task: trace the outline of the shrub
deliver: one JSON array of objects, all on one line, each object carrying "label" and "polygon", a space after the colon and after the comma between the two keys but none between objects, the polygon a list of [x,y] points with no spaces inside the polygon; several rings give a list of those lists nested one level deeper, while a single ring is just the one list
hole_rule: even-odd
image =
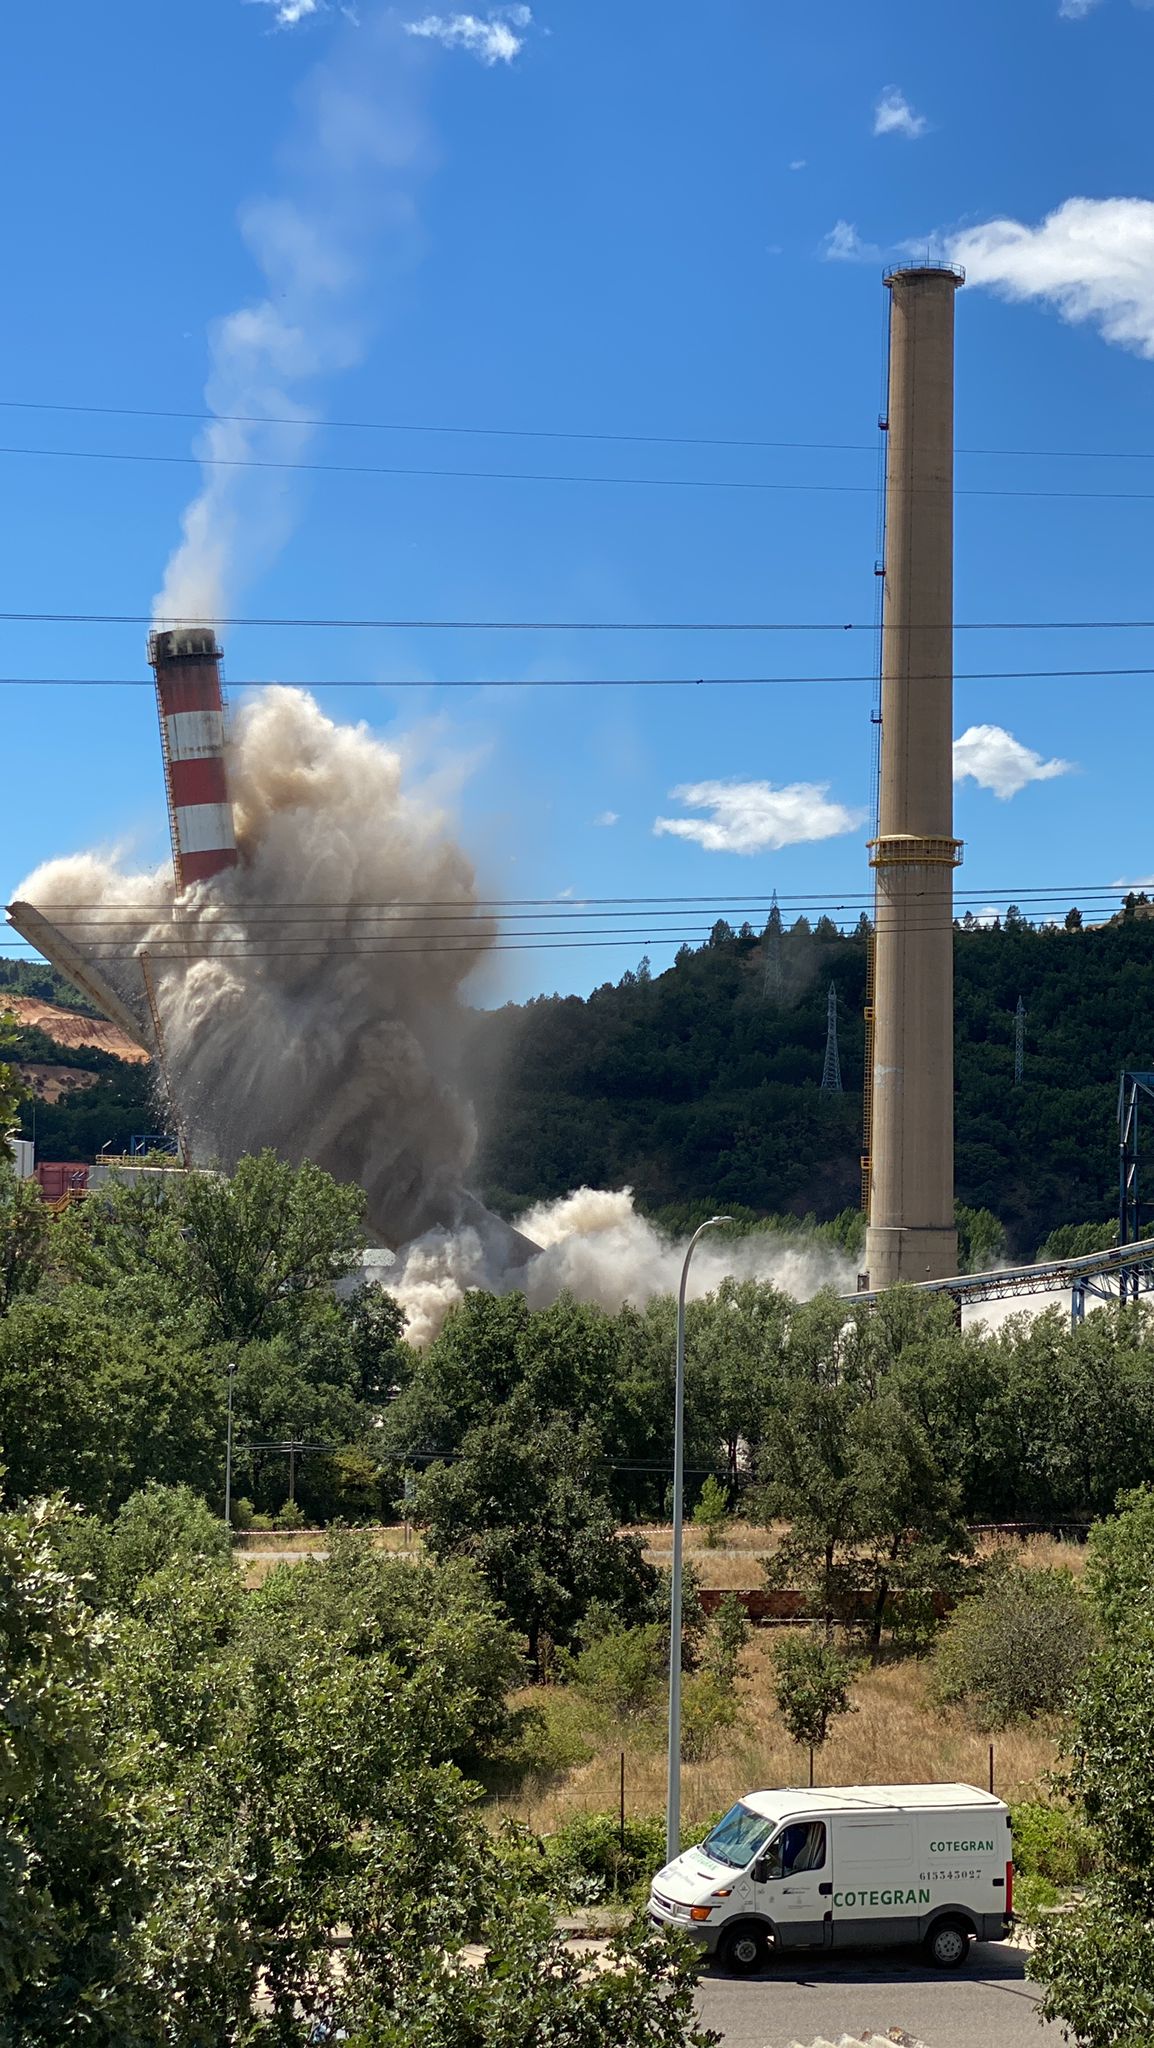
[{"label": "shrub", "polygon": [[[682,1666],[685,1671],[694,1671],[699,1663],[701,1647],[708,1629],[708,1622],[700,1597],[700,1577],[692,1562],[687,1562],[683,1567],[682,1590]],[[668,1632],[671,1604],[671,1574],[667,1568],[658,1568],[655,1583],[646,1604],[646,1617]]]},{"label": "shrub", "polygon": [[961,1705],[979,1728],[1002,1728],[1015,1720],[1062,1712],[1069,1706],[1075,1688],[1086,1667],[1094,1643],[1090,1611],[1069,1571],[1031,1569],[999,1561],[989,1572],[983,1590],[968,1598],[951,1619],[935,1653],[930,1690],[940,1706]]},{"label": "shrub", "polygon": [[252,1501],[243,1496],[232,1501],[231,1506],[231,1521],[233,1529],[245,1533],[253,1528],[255,1520],[255,1510]]},{"label": "shrub", "polygon": [[666,1654],[666,1635],[659,1624],[654,1623],[608,1631],[597,1636],[566,1663],[571,1682],[597,1707],[616,1716],[640,1716],[652,1710],[658,1701],[664,1681]]},{"label": "shrub", "polygon": [[740,1710],[732,1685],[723,1685],[711,1671],[702,1672],[685,1677],[682,1688],[681,1751],[683,1760],[689,1762],[707,1761],[717,1753],[724,1735],[739,1719]]},{"label": "shrub", "polygon": [[544,1844],[549,1886],[555,1897],[567,1903],[593,1904],[612,1897],[644,1904],[653,1875],[665,1863],[665,1832],[663,1819],[626,1820],[623,1839],[618,1815],[595,1814],[578,1816],[563,1824]]},{"label": "shrub", "polygon": [[1015,1872],[1026,1878],[1044,1880],[1055,1886],[1067,1888],[1084,1880],[1092,1874],[1097,1864],[1097,1845],[1093,1834],[1069,1809],[1036,1801],[1022,1801],[1011,1809]]},{"label": "shrub", "polygon": [[1036,1922],[1041,1912],[1060,1904],[1060,1894],[1057,1886],[1047,1877],[1026,1874],[1015,1878],[1014,1891],[1014,1909],[1017,1919],[1029,1926]]},{"label": "shrub", "polygon": [[275,1517],[275,1527],[281,1530],[296,1531],[305,1527],[305,1516],[295,1501],[286,1501]]},{"label": "shrub", "polygon": [[593,1759],[595,1750],[586,1733],[584,1704],[568,1688],[550,1688],[539,1693],[537,1703],[516,1711],[514,1737],[499,1770],[487,1772],[487,1781],[516,1784],[529,1780],[544,1781],[558,1778]]},{"label": "shrub", "polygon": [[702,1667],[726,1690],[733,1689],[738,1673],[741,1653],[749,1639],[750,1626],[743,1603],[734,1592],[726,1594],[717,1609],[707,1638]]}]

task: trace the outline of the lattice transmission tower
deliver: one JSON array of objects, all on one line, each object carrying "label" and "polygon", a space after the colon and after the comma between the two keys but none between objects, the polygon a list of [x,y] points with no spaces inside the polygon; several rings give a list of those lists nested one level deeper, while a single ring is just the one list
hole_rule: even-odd
[{"label": "lattice transmission tower", "polygon": [[785,988],[782,947],[782,922],[776,890],[773,891],[771,906],[763,938],[764,966],[762,994],[764,999],[780,1004],[784,1000]]},{"label": "lattice transmission tower", "polygon": [[843,1092],[837,1034],[837,986],[831,981],[828,992],[827,1007],[827,1035],[825,1057],[821,1087],[823,1092]]}]

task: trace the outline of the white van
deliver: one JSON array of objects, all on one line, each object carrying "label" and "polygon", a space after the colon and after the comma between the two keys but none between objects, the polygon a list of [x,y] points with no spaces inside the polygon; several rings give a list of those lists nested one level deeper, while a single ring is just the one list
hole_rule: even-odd
[{"label": "white van", "polygon": [[1004,1938],[1012,1924],[1012,1853],[1009,1812],[1002,1801],[967,1784],[764,1790],[739,1800],[704,1841],[659,1871],[651,1889],[648,1917],[656,1924],[677,1927],[695,1937],[734,1974],[749,1974],[763,1968],[774,1951],[922,1943],[929,1962],[941,1969],[958,1968],[967,1960],[971,1941]]}]

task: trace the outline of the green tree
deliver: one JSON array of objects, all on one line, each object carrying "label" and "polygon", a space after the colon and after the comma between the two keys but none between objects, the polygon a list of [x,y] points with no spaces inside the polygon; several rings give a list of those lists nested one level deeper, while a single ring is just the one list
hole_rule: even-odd
[{"label": "green tree", "polygon": [[202,1496],[185,1484],[167,1486],[151,1482],[130,1496],[109,1520],[100,1520],[90,1514],[74,1513],[56,1524],[57,1539],[67,1570],[83,1579],[86,1595],[96,1607],[127,1608],[143,1583],[174,1563],[188,1569],[204,1563],[227,1564],[231,1555],[230,1538],[221,1519],[209,1510]]},{"label": "green tree", "polygon": [[786,1517],[790,1528],[767,1565],[771,1584],[801,1587],[829,1628],[835,1620],[864,1623],[875,1654],[894,1598],[923,1605],[956,1588],[971,1543],[961,1517],[961,1495],[940,1449],[900,1383],[912,1370],[907,1346],[934,1329],[934,1311],[927,1321],[921,1302],[898,1291],[869,1319],[842,1325],[835,1335],[826,1309],[819,1307],[799,1334],[798,1375],[787,1381],[779,1408],[769,1419],[762,1459],[761,1513],[769,1520]]},{"label": "green tree", "polygon": [[28,1296],[18,1299],[0,1322],[0,1448],[11,1494],[20,1499],[59,1489],[79,1505],[110,1512],[150,1480],[214,1491],[222,1468],[224,1436],[223,1383],[211,1360],[180,1337],[133,1323],[98,1291],[74,1285],[52,1298]]},{"label": "green tree", "polygon": [[294,1332],[315,1305],[330,1308],[332,1286],[353,1271],[362,1243],[363,1196],[359,1189],[339,1184],[308,1160],[294,1168],[267,1151],[240,1159],[231,1177],[207,1172],[165,1177],[164,1185],[115,1186],[88,1200],[67,1233],[68,1249],[80,1276],[100,1285],[159,1280],[168,1302],[200,1314],[205,1339],[236,1346]]},{"label": "green tree", "polygon": [[23,1514],[0,1514],[0,1838],[5,1843],[0,1871],[0,2043],[3,2048],[54,2048],[57,2043],[83,2039],[103,2048],[162,2039],[145,1921],[155,1897],[156,1874],[149,1868],[155,1810],[107,1743],[107,1652],[101,1627],[57,1562],[52,1540],[53,1512],[42,1503]]},{"label": "green tree", "polygon": [[523,1395],[507,1403],[495,1420],[467,1432],[454,1463],[433,1466],[420,1481],[411,1513],[434,1557],[469,1556],[513,1621],[527,1635],[531,1660],[539,1669],[543,1636],[560,1648],[571,1645],[591,1603],[602,1603],[628,1622],[639,1617],[656,1581],[636,1538],[620,1537],[602,1475],[600,1438],[589,1423],[577,1427],[568,1415],[539,1416]]},{"label": "green tree", "polygon": [[1000,1220],[986,1208],[976,1209],[959,1203],[954,1206],[959,1242],[959,1264],[961,1272],[987,1272],[1005,1261],[1007,1247],[1006,1232]]},{"label": "green tree", "polygon": [[812,1779],[813,1752],[824,1746],[832,1721],[855,1710],[850,1695],[856,1667],[851,1660],[830,1643],[808,1635],[790,1633],[780,1642],[775,1659],[774,1693],[778,1711],[792,1741],[809,1749]]},{"label": "green tree", "polygon": [[750,1626],[745,1607],[737,1594],[729,1591],[722,1598],[712,1619],[702,1657],[703,1668],[727,1691],[733,1689],[739,1672],[741,1655],[749,1640]]},{"label": "green tree", "polygon": [[693,1510],[692,1518],[696,1526],[701,1529],[707,1547],[715,1549],[721,1541],[727,1528],[729,1508],[727,1488],[712,1474],[708,1474],[703,1482],[699,1498]]},{"label": "green tree", "polygon": [[1116,1513],[1095,1524],[1089,1533],[1086,1567],[1086,1584],[1096,1616],[1104,1629],[1112,1638],[1124,1635],[1132,1617],[1154,1609],[1154,1486],[1147,1485],[1119,1495]]},{"label": "green tree", "polygon": [[0,1316],[19,1295],[35,1292],[47,1268],[49,1245],[49,1215],[36,1181],[19,1181],[2,1145],[2,1120],[0,1116]]},{"label": "green tree", "polygon": [[3,1056],[14,1049],[15,1034],[11,1014],[0,1006],[0,1163],[11,1163],[5,1136],[18,1115],[20,1105],[27,1093],[15,1066]]},{"label": "green tree", "polygon": [[1088,1582],[1103,1640],[1077,1700],[1065,1788],[1098,1841],[1098,1866],[1073,1912],[1042,1921],[1028,1968],[1042,1986],[1042,2014],[1059,2022],[1082,2048],[1144,2048],[1154,2029],[1154,1601],[1149,1578],[1152,1515],[1149,1494],[1125,1502],[1100,1540]]},{"label": "green tree", "polygon": [[[475,1793],[450,1765],[431,1762],[424,1746],[430,1694],[447,1687],[438,1666],[405,1670],[391,1654],[343,1631],[334,1639],[311,1625],[276,1631],[271,1612],[248,1618],[236,1578],[225,1600],[214,1562],[182,1558],[137,1581],[117,1616],[95,1614],[59,1567],[49,1515],[0,1515],[0,1822],[6,1847],[0,1937],[0,2048],[57,2048],[71,2040],[114,2048],[200,2048],[230,2040],[303,2048],[339,2029],[353,2042],[403,2048],[416,2039],[473,2048],[548,2039],[577,2048],[606,2037],[626,2048],[707,2048],[691,2017],[696,1958],[657,1936],[623,1940],[596,1974],[564,1951],[547,1910],[525,1902],[475,1815]],[[363,1556],[354,1544],[340,1567],[363,1590]],[[487,1968],[466,1967],[466,1944],[485,1947]],[[347,1948],[337,1968],[332,1928],[347,1929]]]}]

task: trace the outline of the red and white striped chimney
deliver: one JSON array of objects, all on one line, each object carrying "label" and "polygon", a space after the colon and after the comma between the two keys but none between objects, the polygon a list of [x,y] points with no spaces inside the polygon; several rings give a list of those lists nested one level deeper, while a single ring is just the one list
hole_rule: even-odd
[{"label": "red and white striped chimney", "polygon": [[224,705],[219,666],[221,654],[212,628],[188,627],[151,633],[148,656],[155,673],[177,890],[211,877],[237,864],[238,857],[224,761]]}]

